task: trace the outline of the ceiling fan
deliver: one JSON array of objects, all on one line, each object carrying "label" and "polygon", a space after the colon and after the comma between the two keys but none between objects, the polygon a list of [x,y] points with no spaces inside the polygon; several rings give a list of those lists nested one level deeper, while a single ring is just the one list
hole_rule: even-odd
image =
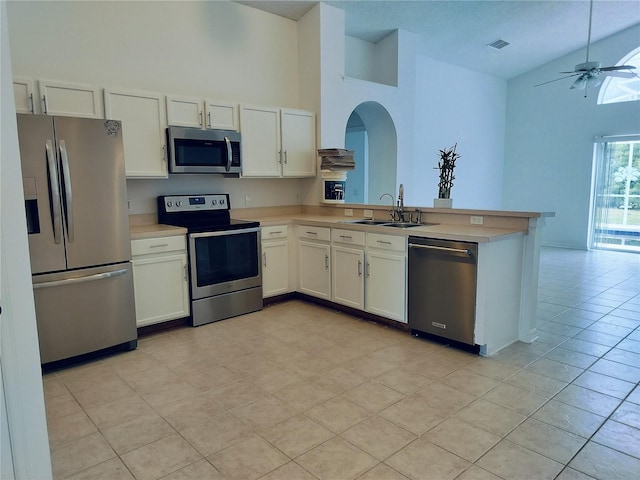
[{"label": "ceiling fan", "polygon": [[589,54],[591,38],[592,15],[593,7],[593,0],[590,3],[588,39],[586,57],[586,61],[575,66],[573,72],[559,72],[562,74],[570,74],[559,78],[535,85],[535,87],[572,77],[577,77],[569,89],[584,89],[586,98],[586,90],[590,87],[595,87],[601,84],[604,80],[604,76],[612,76],[626,78],[631,78],[637,76],[636,73],[629,71],[637,68],[632,65],[624,65],[601,67],[601,61],[589,61]]}]

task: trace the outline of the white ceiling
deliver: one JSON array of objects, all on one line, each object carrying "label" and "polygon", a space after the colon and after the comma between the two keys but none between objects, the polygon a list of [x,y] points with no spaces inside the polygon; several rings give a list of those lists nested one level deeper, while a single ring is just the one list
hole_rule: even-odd
[{"label": "white ceiling", "polygon": [[[436,59],[506,79],[512,78],[557,58],[586,46],[588,33],[589,0],[413,0],[327,0],[325,3],[345,10],[346,34],[375,43],[393,30],[400,29],[420,35],[419,52]],[[640,23],[640,0],[594,0],[592,43]],[[237,2],[295,20],[299,19],[318,2],[302,0],[271,1],[267,0],[239,1]],[[499,38],[511,44],[499,51],[485,46]],[[590,58],[606,65],[615,64],[620,58]]]}]

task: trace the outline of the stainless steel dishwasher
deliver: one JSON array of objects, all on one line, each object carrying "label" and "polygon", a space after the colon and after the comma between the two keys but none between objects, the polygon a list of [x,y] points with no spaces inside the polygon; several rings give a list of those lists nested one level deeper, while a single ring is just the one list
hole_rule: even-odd
[{"label": "stainless steel dishwasher", "polygon": [[408,324],[413,333],[422,332],[453,340],[474,347],[474,330],[475,324],[477,261],[478,245],[474,243],[441,240],[409,236],[408,269]]}]

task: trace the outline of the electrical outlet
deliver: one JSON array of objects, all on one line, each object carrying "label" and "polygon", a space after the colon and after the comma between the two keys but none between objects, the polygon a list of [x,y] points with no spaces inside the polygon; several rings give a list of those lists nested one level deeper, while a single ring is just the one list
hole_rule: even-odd
[{"label": "electrical outlet", "polygon": [[373,218],[373,210],[365,209],[363,214],[365,218]]},{"label": "electrical outlet", "polygon": [[344,211],[344,215],[350,217],[354,216],[353,215],[353,209],[345,209]]},{"label": "electrical outlet", "polygon": [[132,202],[129,200],[127,200],[128,206],[128,213],[133,213]]},{"label": "electrical outlet", "polygon": [[471,216],[470,219],[470,224],[473,225],[483,225],[483,216]]},{"label": "electrical outlet", "polygon": [[250,207],[251,205],[251,201],[252,201],[251,197],[247,194],[245,194],[245,207]]}]

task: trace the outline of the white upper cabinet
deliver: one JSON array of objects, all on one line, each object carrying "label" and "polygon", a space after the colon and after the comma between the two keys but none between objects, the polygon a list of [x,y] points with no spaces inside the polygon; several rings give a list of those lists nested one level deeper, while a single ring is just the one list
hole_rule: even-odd
[{"label": "white upper cabinet", "polygon": [[36,113],[35,107],[37,102],[34,97],[34,80],[26,77],[14,77],[13,82],[15,102],[16,109],[16,113]]},{"label": "white upper cabinet", "polygon": [[316,175],[315,113],[309,111],[245,105],[240,107],[240,124],[242,132],[242,149],[243,177],[311,177]]},{"label": "white upper cabinet", "polygon": [[125,158],[125,169],[127,178],[168,178],[165,134],[166,124],[165,99],[163,95],[147,92],[118,89],[104,89],[104,96],[106,119],[122,120]]},{"label": "white upper cabinet", "polygon": [[281,147],[279,112],[279,108],[240,106],[240,118],[242,133],[242,176],[247,177],[281,177],[281,160],[280,155]]},{"label": "white upper cabinet", "polygon": [[39,80],[39,93],[42,113],[49,115],[56,115],[95,118],[103,118],[102,104],[98,88],[93,85],[57,81],[53,80]]},{"label": "white upper cabinet", "polygon": [[282,166],[283,176],[288,177],[311,177],[316,175],[316,165],[317,161],[315,113],[307,111],[288,109],[281,109],[281,132],[282,138],[281,145],[283,153],[283,162]]},{"label": "white upper cabinet", "polygon": [[238,131],[238,110],[237,105],[231,103],[221,102],[213,100],[206,100],[196,97],[172,96],[167,96],[167,119],[169,125],[198,128],[217,129],[221,129]]}]

